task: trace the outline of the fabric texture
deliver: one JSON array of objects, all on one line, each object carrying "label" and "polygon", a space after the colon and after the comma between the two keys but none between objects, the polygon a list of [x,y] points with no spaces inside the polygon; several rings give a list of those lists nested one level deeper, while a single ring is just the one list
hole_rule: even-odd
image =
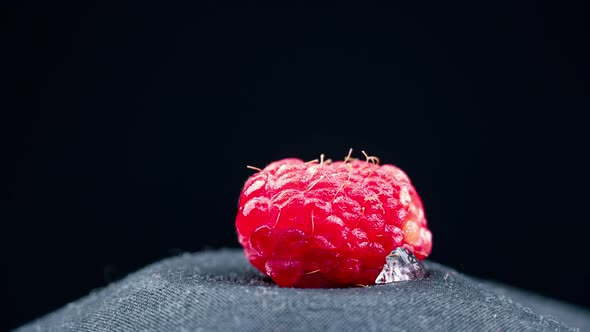
[{"label": "fabric texture", "polygon": [[302,289],[280,288],[251,267],[240,250],[227,249],[183,255],[158,262],[16,330],[20,332],[37,331],[323,331],[582,331],[590,329],[590,313],[584,309],[497,284],[471,278],[434,262],[424,261],[428,274],[427,279],[385,285],[340,289]]}]

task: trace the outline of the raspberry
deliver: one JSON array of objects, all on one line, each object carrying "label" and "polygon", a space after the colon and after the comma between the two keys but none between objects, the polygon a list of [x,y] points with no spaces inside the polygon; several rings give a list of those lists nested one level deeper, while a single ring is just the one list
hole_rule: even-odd
[{"label": "raspberry", "polygon": [[421,261],[429,255],[432,247],[432,236],[428,228],[421,200],[406,174],[394,165],[379,165],[379,159],[365,154],[366,160],[351,159],[351,150],[345,160],[334,162],[324,159],[305,162],[299,159],[290,158],[273,162],[247,180],[241,193],[236,223],[238,238],[248,260],[259,270],[270,277],[278,285],[284,287],[344,287],[354,285],[372,285],[381,270],[387,255],[398,247],[407,248]]}]

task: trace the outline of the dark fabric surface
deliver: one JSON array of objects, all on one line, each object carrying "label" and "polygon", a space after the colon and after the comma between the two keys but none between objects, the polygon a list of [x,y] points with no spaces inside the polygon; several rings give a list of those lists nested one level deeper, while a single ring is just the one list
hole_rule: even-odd
[{"label": "dark fabric surface", "polygon": [[424,262],[430,276],[423,280],[360,288],[336,289],[293,289],[277,287],[254,270],[238,250],[221,250],[188,254],[158,262],[35,321],[16,330],[21,332],[30,331],[444,331],[582,331],[590,329],[590,313],[586,310],[518,290],[468,277],[434,262]]}]

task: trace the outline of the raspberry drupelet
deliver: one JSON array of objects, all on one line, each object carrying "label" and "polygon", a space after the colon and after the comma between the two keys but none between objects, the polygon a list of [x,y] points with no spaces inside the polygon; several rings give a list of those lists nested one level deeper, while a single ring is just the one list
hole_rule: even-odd
[{"label": "raspberry drupelet", "polygon": [[387,254],[400,246],[412,252],[420,261],[429,256],[432,246],[432,236],[428,228],[421,200],[406,174],[394,165],[379,165],[378,158],[366,155],[366,160],[353,159],[348,155],[344,161],[332,162],[323,158],[309,162],[291,158],[273,162],[247,180],[241,193],[236,223],[238,238],[248,260],[259,270],[270,277],[278,285],[284,287],[343,287],[355,285],[372,285],[383,267]]}]

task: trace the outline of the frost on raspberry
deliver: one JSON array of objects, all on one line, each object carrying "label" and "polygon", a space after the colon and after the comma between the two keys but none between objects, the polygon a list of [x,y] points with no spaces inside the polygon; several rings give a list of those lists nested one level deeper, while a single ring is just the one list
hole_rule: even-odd
[{"label": "frost on raspberry", "polygon": [[243,246],[245,255],[252,265],[271,278],[277,285],[285,287],[343,287],[355,285],[372,285],[383,270],[388,255],[398,248],[422,261],[430,254],[432,246],[432,236],[428,228],[422,203],[408,176],[400,169],[392,165],[380,165],[377,157],[367,155],[363,150],[364,160],[351,158],[352,148],[343,161],[326,160],[322,154],[319,160],[306,161],[290,158],[272,162],[263,169],[252,167],[257,172],[246,181],[240,196],[236,225],[239,243]]}]

